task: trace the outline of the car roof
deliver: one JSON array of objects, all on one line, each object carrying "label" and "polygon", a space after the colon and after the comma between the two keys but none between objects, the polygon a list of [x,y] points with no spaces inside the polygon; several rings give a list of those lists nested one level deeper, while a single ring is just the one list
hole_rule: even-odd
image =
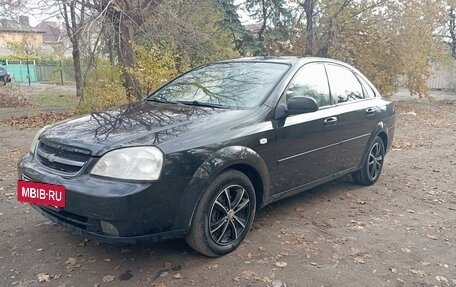
[{"label": "car roof", "polygon": [[320,62],[335,63],[347,66],[351,66],[349,64],[334,59],[318,57],[309,57],[287,56],[259,56],[257,57],[246,57],[240,58],[221,61],[218,63],[235,62],[264,62],[277,63],[293,65],[299,64],[303,64],[309,62]]}]

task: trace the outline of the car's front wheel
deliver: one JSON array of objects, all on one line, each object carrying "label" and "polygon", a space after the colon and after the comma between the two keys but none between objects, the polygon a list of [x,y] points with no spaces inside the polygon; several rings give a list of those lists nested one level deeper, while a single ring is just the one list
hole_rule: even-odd
[{"label": "car's front wheel", "polygon": [[372,142],[369,147],[367,156],[363,164],[362,168],[358,171],[353,173],[352,176],[354,181],[359,184],[368,186],[373,184],[377,181],[380,176],[383,167],[385,152],[385,148],[383,142],[381,138],[377,136]]},{"label": "car's front wheel", "polygon": [[186,239],[189,245],[195,250],[205,255],[212,257],[220,256],[230,252],[236,249],[248,233],[252,225],[256,209],[256,200],[254,187],[246,175],[236,170],[229,170],[218,175],[208,187],[202,196],[196,208],[192,221],[191,227]]}]

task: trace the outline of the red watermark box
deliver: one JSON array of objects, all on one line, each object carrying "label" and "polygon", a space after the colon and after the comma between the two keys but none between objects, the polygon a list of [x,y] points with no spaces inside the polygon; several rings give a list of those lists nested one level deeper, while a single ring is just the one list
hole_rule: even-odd
[{"label": "red watermark box", "polygon": [[40,205],[44,205],[60,207],[65,207],[66,200],[65,195],[66,191],[65,186],[33,182],[31,181],[18,180],[17,191],[17,195],[18,201],[27,203],[31,203]]}]

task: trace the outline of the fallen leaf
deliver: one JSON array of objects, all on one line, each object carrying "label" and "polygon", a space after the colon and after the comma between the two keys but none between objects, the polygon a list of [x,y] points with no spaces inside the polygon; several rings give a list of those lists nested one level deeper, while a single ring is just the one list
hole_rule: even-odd
[{"label": "fallen leaf", "polygon": [[442,276],[437,276],[434,278],[440,282],[448,282],[448,279]]},{"label": "fallen leaf", "polygon": [[37,276],[38,282],[41,283],[46,282],[50,282],[50,278],[49,274],[45,273],[39,273]]},{"label": "fallen leaf", "polygon": [[439,238],[437,236],[433,235],[426,235],[426,237],[433,240],[437,240]]},{"label": "fallen leaf", "polygon": [[360,264],[364,264],[365,262],[365,260],[361,257],[356,257],[354,260],[354,262]]},{"label": "fallen leaf", "polygon": [[102,281],[107,283],[108,282],[112,282],[114,280],[115,276],[109,275],[105,276],[102,278]]},{"label": "fallen leaf", "polygon": [[407,248],[401,248],[401,252],[402,251],[406,253],[411,253],[411,250]]},{"label": "fallen leaf", "polygon": [[219,266],[219,265],[220,264],[216,263],[214,264],[210,266],[209,265],[209,269],[213,270],[217,270]]},{"label": "fallen leaf", "polygon": [[79,246],[84,247],[86,246],[89,241],[86,237],[82,242],[79,243]]},{"label": "fallen leaf", "polygon": [[74,257],[69,257],[65,262],[66,264],[71,265],[76,265],[78,263],[78,259]]},{"label": "fallen leaf", "polygon": [[280,280],[275,280],[272,282],[272,286],[275,287],[287,287],[287,285],[284,281]]},{"label": "fallen leaf", "polygon": [[410,271],[411,273],[419,276],[419,277],[423,277],[425,276],[425,272],[421,270],[419,270],[411,269]]},{"label": "fallen leaf", "polygon": [[285,262],[277,262],[274,264],[278,267],[283,268],[287,266],[287,263]]}]

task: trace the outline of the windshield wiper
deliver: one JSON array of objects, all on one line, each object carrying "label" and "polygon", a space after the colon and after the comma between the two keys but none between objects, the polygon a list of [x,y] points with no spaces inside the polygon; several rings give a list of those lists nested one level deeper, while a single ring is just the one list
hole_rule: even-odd
[{"label": "windshield wiper", "polygon": [[195,100],[193,101],[177,101],[177,102],[185,105],[200,106],[205,107],[220,108],[224,108],[224,106],[220,104],[211,103],[207,102],[200,102]]},{"label": "windshield wiper", "polygon": [[173,104],[177,104],[177,102],[171,101],[161,97],[150,97],[152,98],[147,98],[144,100],[148,101],[162,103]]}]

